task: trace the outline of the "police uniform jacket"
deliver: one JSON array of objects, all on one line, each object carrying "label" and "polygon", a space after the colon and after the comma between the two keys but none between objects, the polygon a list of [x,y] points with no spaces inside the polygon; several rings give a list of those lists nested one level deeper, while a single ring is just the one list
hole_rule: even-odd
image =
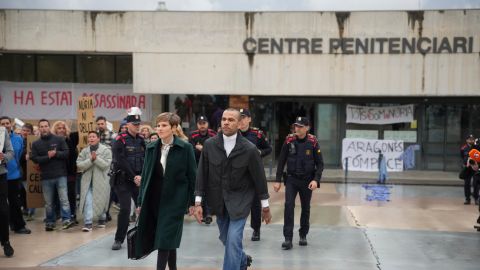
[{"label": "police uniform jacket", "polygon": [[248,130],[244,132],[242,130],[241,134],[251,142],[255,145],[260,152],[260,155],[262,158],[268,155],[272,152],[272,148],[267,141],[267,140],[264,134],[260,129],[256,128],[249,128]]},{"label": "police uniform jacket", "polygon": [[227,158],[224,146],[223,134],[220,131],[216,136],[211,138],[206,141],[201,155],[196,178],[196,182],[195,195],[207,200],[213,214],[221,216],[225,215],[225,206],[231,219],[236,220],[241,218],[245,218],[249,215],[255,192],[260,200],[268,199],[269,197],[263,163],[256,147],[243,136],[237,135],[236,144]]},{"label": "police uniform jacket", "polygon": [[205,135],[202,135],[198,129],[192,132],[190,136],[189,141],[193,146],[194,147],[195,159],[198,164],[201,152],[202,151],[197,150],[195,147],[197,144],[204,145],[204,143],[207,139],[215,136],[216,134],[216,132],[214,130],[210,129],[208,129]]},{"label": "police uniform jacket", "polygon": [[317,185],[319,185],[324,167],[323,158],[316,137],[308,133],[304,139],[300,139],[294,134],[287,135],[287,137],[282,147],[278,161],[276,177],[276,182],[281,182],[282,176],[284,169],[286,163],[287,167],[287,175],[300,180],[304,180],[309,182],[313,180],[317,181]]},{"label": "police uniform jacket", "polygon": [[145,147],[145,143],[143,137],[138,133],[134,138],[128,131],[124,133],[120,133],[116,138],[112,146],[113,161],[115,166],[115,169],[120,171],[126,179],[124,180],[133,181],[133,178],[141,173],[144,161]]}]

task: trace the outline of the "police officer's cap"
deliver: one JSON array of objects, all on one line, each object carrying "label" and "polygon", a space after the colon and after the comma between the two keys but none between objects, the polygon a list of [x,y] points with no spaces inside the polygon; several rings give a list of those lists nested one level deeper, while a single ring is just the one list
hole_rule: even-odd
[{"label": "police officer's cap", "polygon": [[242,116],[251,117],[251,115],[248,109],[243,109],[243,108],[239,110],[241,115]]},{"label": "police officer's cap", "polygon": [[309,119],[306,117],[297,117],[295,120],[295,121],[294,125],[303,126],[309,126]]},{"label": "police officer's cap", "polygon": [[140,114],[141,115],[142,114],[141,110],[137,107],[131,107],[127,112],[128,114],[126,118],[125,119],[127,123],[140,124],[141,122]]},{"label": "police officer's cap", "polygon": [[475,136],[473,134],[469,134],[466,138],[467,139],[475,139]]},{"label": "police officer's cap", "polygon": [[202,115],[197,118],[197,123],[203,122],[207,122],[208,124],[208,118],[206,116]]}]

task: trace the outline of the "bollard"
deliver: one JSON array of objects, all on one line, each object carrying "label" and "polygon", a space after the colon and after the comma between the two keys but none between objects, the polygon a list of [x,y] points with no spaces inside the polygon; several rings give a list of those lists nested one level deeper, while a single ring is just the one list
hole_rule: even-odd
[{"label": "bollard", "polygon": [[345,160],[345,169],[344,182],[347,182],[348,176],[348,156]]}]

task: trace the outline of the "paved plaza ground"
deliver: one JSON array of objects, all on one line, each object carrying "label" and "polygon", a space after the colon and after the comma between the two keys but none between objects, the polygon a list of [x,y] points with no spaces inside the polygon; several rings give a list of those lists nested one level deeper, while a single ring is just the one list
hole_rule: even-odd
[{"label": "paved plaza ground", "polygon": [[[478,207],[474,205],[463,205],[463,187],[457,186],[390,185],[381,186],[371,183],[360,184],[324,183],[312,198],[311,229],[308,238],[310,244],[306,247],[298,247],[298,234],[294,238],[294,249],[287,251],[281,250],[284,192],[275,193],[269,184],[273,223],[262,227],[261,242],[250,242],[251,228],[246,226],[244,237],[245,250],[254,257],[251,269],[330,269],[334,270],[353,269],[367,270],[382,269],[480,269],[480,233],[472,229],[478,214]],[[156,253],[140,261],[127,260],[125,244],[120,251],[111,251],[115,227],[112,222],[104,229],[96,229],[89,233],[81,232],[81,225],[65,231],[45,232],[40,211],[34,221],[29,222],[28,226],[33,231],[31,235],[12,235],[11,240],[16,255],[11,258],[0,257],[0,269],[19,269],[52,270],[60,269],[75,270],[143,269],[155,269]],[[191,218],[186,218],[182,243],[178,253],[178,269],[222,269],[223,250],[218,238],[218,230],[215,224],[198,226]],[[299,221],[300,207],[298,202],[295,211],[297,225]]]}]

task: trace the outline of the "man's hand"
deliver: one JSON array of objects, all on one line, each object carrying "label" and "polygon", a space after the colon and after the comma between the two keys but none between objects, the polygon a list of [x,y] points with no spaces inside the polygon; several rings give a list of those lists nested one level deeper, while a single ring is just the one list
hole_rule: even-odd
[{"label": "man's hand", "polygon": [[203,223],[202,222],[203,216],[203,210],[201,206],[202,205],[197,204],[194,206],[194,210],[193,212],[194,216],[199,224]]},{"label": "man's hand", "polygon": [[271,222],[272,216],[270,210],[270,208],[268,207],[264,207],[266,208],[262,208],[262,221],[263,221],[267,224],[269,224]]},{"label": "man's hand", "polygon": [[50,150],[49,152],[48,150],[48,155],[49,159],[53,158],[56,154],[56,150]]},{"label": "man's hand", "polygon": [[308,188],[313,191],[313,190],[317,189],[317,182],[314,180],[312,180],[309,184]]},{"label": "man's hand", "polygon": [[3,161],[4,159],[5,158],[3,153],[1,151],[0,154],[0,161]]},{"label": "man's hand", "polygon": [[281,189],[281,183],[279,182],[275,182],[273,185],[274,191],[277,192]]},{"label": "man's hand", "polygon": [[95,161],[97,156],[95,151],[94,151],[92,152],[91,153],[91,158],[92,162]]},{"label": "man's hand", "polygon": [[140,186],[141,182],[141,176],[138,175],[134,177],[134,183],[138,186]]},{"label": "man's hand", "polygon": [[137,207],[136,210],[136,216],[139,217],[141,212],[141,207]]},{"label": "man's hand", "polygon": [[195,147],[198,151],[202,151],[203,149],[203,145],[202,145],[199,143],[198,142],[195,146]]}]

